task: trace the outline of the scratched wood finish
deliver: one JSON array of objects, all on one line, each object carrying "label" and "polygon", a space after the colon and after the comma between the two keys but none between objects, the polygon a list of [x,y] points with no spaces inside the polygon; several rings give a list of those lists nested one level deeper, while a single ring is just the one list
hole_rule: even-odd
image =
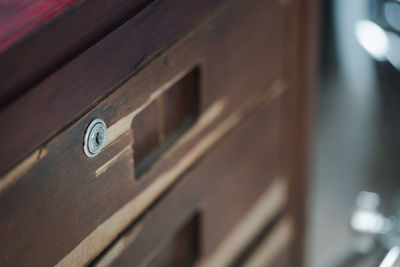
[{"label": "scratched wood finish", "polygon": [[[148,180],[154,176],[158,177],[133,199],[132,199],[119,210],[99,226],[65,257],[57,266],[83,265],[87,263],[91,258],[98,254],[125,228],[162,194],[173,183],[185,172],[189,169],[227,134],[231,131],[246,117],[256,108],[262,104],[271,102],[283,92],[284,88],[278,80],[261,90],[247,100],[224,121],[214,129],[213,129],[202,138],[198,140],[189,137],[200,131],[204,131],[204,129],[215,115],[219,109],[221,102],[217,102],[204,116],[200,117],[198,123],[179,141],[188,142],[190,140],[195,141],[192,148],[184,154],[178,155],[176,160],[167,156],[163,157],[163,164],[156,164],[149,171],[150,175],[146,175]],[[272,204],[283,197],[272,194]],[[169,161],[173,166],[168,166]]]},{"label": "scratched wood finish", "polygon": [[48,0],[42,0],[36,1],[35,5],[31,6],[29,1],[23,0],[18,0],[16,1],[4,1],[0,2],[0,52],[6,48],[39,25],[44,24],[49,20],[58,14],[62,13],[66,8],[77,0],[58,0],[54,1]]},{"label": "scratched wood finish", "polygon": [[[83,114],[106,94],[112,91],[131,74],[145,64],[148,58],[157,54],[182,36],[220,3],[220,0],[153,0],[143,7],[143,1],[130,1],[116,0],[110,3],[109,0],[95,1],[78,1],[76,6],[61,19],[44,28],[41,34],[35,35],[29,41],[21,43],[22,49],[14,48],[0,55],[0,77],[2,84],[0,91],[6,94],[4,98],[8,105],[0,110],[0,123],[8,127],[0,127],[0,139],[4,140],[0,154],[0,176],[71,122],[79,115]],[[121,25],[117,19],[127,19],[132,15],[136,15]],[[21,93],[27,86],[29,90],[25,94]],[[29,129],[29,133],[23,129]]]},{"label": "scratched wood finish", "polygon": [[169,146],[173,144],[184,132],[194,124],[198,116],[199,98],[198,89],[199,91],[199,74],[198,67],[187,74],[173,85],[165,92],[159,96],[137,116],[132,120],[132,126],[135,142],[135,178],[139,179],[141,174],[149,168]]},{"label": "scratched wood finish", "polygon": [[[125,28],[125,34],[128,29],[135,47],[130,51],[124,51],[130,59],[130,64],[137,64],[150,55],[167,45],[195,24],[199,18],[221,2],[220,0],[191,1],[149,0],[99,0],[94,2],[89,0],[73,1],[66,1],[61,5],[57,5],[57,9],[46,13],[42,19],[35,19],[33,14],[25,15],[35,9],[41,12],[39,4],[35,3],[34,7],[28,0],[25,6],[21,5],[24,0],[10,1],[5,9],[11,9],[15,11],[14,18],[22,18],[16,21],[9,20],[7,26],[9,35],[5,37],[5,46],[0,45],[0,76],[2,83],[0,90],[0,107],[4,108],[9,102],[13,101],[24,93],[37,88],[37,84],[42,82],[54,71],[71,67],[66,65],[78,55],[93,46],[111,32],[121,26]],[[114,77],[112,82],[122,80],[125,74],[133,71],[123,64],[118,69],[108,66]],[[97,97],[111,88],[104,87],[96,89]],[[122,25],[134,16],[138,17],[126,25]],[[71,82],[74,80],[64,78],[58,82]],[[127,41],[124,34],[119,41]],[[86,99],[88,104],[92,103],[93,99]],[[60,86],[60,88],[71,90],[72,88]],[[131,54],[136,50],[141,52],[137,54]],[[73,62],[74,68],[80,68]],[[24,30],[20,32],[21,23]],[[55,6],[58,0],[51,3]],[[142,35],[145,30],[147,35]],[[142,36],[138,40],[136,36]],[[83,67],[82,61],[79,66]]]},{"label": "scratched wood finish", "polygon": [[138,0],[129,1],[119,0],[102,0],[94,2],[89,1],[63,0],[50,1],[44,0],[36,1],[34,6],[30,1],[20,0],[0,4],[0,18],[8,21],[0,26],[0,77],[3,83],[0,93],[0,105],[1,109],[32,88],[32,86],[41,81],[53,71],[64,65],[75,56],[89,47],[137,13],[147,4],[152,1]]},{"label": "scratched wood finish", "polygon": [[252,252],[243,264],[237,266],[249,267],[262,266],[267,266],[276,267],[274,266],[285,267],[290,266],[289,264],[291,256],[289,246],[293,235],[292,226],[292,222],[287,218],[281,220],[272,228],[268,234]]},{"label": "scratched wood finish", "polygon": [[[111,266],[145,266],[157,259],[158,247],[164,242],[174,236],[185,223],[196,215],[200,218],[199,234],[200,238],[199,259],[209,256],[240,221],[259,197],[266,191],[273,180],[281,170],[280,156],[282,143],[282,134],[281,130],[283,115],[282,96],[271,103],[267,103],[254,112],[231,133],[225,138],[202,160],[180,179],[175,186],[162,197],[158,203],[143,216],[122,238],[124,244],[118,253],[111,247],[110,254],[114,254],[115,259],[111,262]],[[100,257],[94,264],[103,265]],[[105,252],[105,261],[109,261],[109,255]]]},{"label": "scratched wood finish", "polygon": [[[185,155],[203,138],[232,112],[250,95],[264,86],[281,71],[283,34],[282,30],[283,10],[278,1],[260,0],[249,6],[244,0],[230,2],[218,9],[205,21],[179,42],[153,60],[140,72],[124,83],[121,87],[68,128],[42,146],[37,160],[21,175],[8,176],[9,184],[1,184],[0,201],[0,227],[5,230],[0,232],[0,248],[2,264],[17,265],[54,265],[75,247],[101,223],[167,170],[175,166],[179,159],[185,159]],[[133,150],[134,142],[130,130],[131,120],[127,122],[128,131],[121,133],[96,158],[88,159],[82,154],[82,141],[84,130],[93,117],[102,117],[111,128],[121,120],[146,104],[156,93],[169,87],[195,67],[200,67],[200,90],[199,123],[210,108],[219,103],[215,117],[203,125],[193,126],[195,130],[182,137],[185,141],[178,144],[138,182],[134,180]],[[99,69],[93,68],[91,75],[87,72],[61,71],[57,74],[80,82],[94,79],[100,75],[106,79],[113,75],[100,72],[93,75]],[[110,50],[106,55],[125,57],[127,40],[120,42],[119,35],[112,34],[109,41],[104,40],[98,49],[106,49],[108,41],[117,51]],[[76,60],[92,68],[100,60],[109,60],[96,50],[93,54],[87,53],[88,61]],[[62,93],[55,96],[51,106],[41,109],[42,118],[50,118],[52,107],[59,109],[57,102]],[[30,102],[35,98],[24,98],[26,105],[33,107],[40,106],[43,102]],[[248,30],[262,24],[266,26],[262,32]],[[48,86],[61,80],[49,78]],[[121,64],[133,63],[126,56]],[[24,144],[29,144],[32,140],[24,136]],[[44,132],[49,133],[47,126],[52,124],[46,122]],[[109,65],[116,65],[116,61],[110,60]],[[29,117],[34,111],[23,113]],[[96,90],[92,83],[88,88]],[[78,105],[87,105],[84,100]],[[30,131],[32,138],[37,134]],[[15,124],[6,129],[14,129]],[[218,231],[225,232],[222,226]],[[120,44],[122,53],[118,53]],[[97,81],[104,82],[104,78]]]}]

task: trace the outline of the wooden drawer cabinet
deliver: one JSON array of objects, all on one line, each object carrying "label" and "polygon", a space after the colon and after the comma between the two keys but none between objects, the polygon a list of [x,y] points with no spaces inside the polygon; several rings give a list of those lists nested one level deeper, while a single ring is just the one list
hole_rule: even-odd
[{"label": "wooden drawer cabinet", "polygon": [[[0,50],[0,56],[19,67],[22,63],[15,56],[18,51],[33,60],[31,68],[23,66],[20,73],[9,73],[0,96],[0,122],[8,127],[0,128],[0,137],[3,141],[0,156],[0,266],[80,266],[84,265],[143,266],[226,266],[251,262],[260,237],[268,241],[271,231],[284,219],[289,222],[284,242],[297,239],[291,226],[302,218],[291,211],[292,205],[288,193],[293,183],[291,164],[298,159],[289,155],[291,151],[289,127],[293,113],[303,104],[290,89],[292,52],[297,50],[288,44],[293,38],[291,19],[299,10],[297,4],[276,0],[258,0],[250,3],[244,0],[198,1],[193,0],[127,1],[117,0],[108,3],[116,11],[103,19],[104,9],[91,7],[88,1],[81,1],[82,7],[69,1],[63,13],[6,50]],[[107,125],[105,146],[97,156],[87,157],[84,152],[85,134],[90,123],[98,117]],[[87,32],[73,24],[63,36],[57,31],[84,11],[91,10],[97,20],[86,18]],[[35,53],[42,51],[37,42],[46,47],[53,43],[61,47],[49,47],[47,58],[40,62]],[[48,37],[51,32],[61,40]],[[71,39],[61,44],[68,35]],[[286,247],[285,242],[278,252]],[[123,8],[131,10],[129,14]]]},{"label": "wooden drawer cabinet", "polygon": [[[130,227],[95,263],[101,265],[106,262],[111,262],[116,266],[139,266],[161,261],[157,258],[173,258],[177,262],[185,262],[190,254],[192,262],[201,259],[208,261],[217,248],[262,195],[266,194],[267,203],[264,207],[268,213],[265,217],[263,223],[267,223],[283,208],[285,197],[285,185],[287,181],[282,177],[279,156],[282,150],[282,97],[277,96],[266,99],[247,115],[243,122],[230,132],[197,163],[180,177],[165,194],[136,221]],[[183,253],[178,253],[183,248],[188,249]],[[226,169],[227,164],[232,167]],[[275,198],[269,199],[272,194]],[[253,130],[258,127],[258,131]]]}]

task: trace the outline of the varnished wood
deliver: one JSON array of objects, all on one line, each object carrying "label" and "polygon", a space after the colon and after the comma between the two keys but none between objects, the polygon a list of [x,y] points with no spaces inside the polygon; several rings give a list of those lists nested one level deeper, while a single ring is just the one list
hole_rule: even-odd
[{"label": "varnished wood", "polygon": [[[316,12],[316,1],[257,0],[250,3],[245,0],[167,0],[101,1],[94,7],[90,1],[84,0],[72,4],[49,21],[0,52],[0,77],[3,81],[0,91],[0,124],[1,145],[0,156],[0,266],[80,266],[90,264],[102,266],[173,265],[195,260],[202,266],[228,266],[232,263],[254,265],[301,266],[303,259],[307,170],[313,73],[314,69]],[[85,158],[82,148],[83,135],[89,122],[98,117],[104,119],[108,128],[105,149],[95,158]],[[160,152],[149,160],[150,164],[139,173],[137,166],[156,150]],[[275,224],[283,213],[291,223]],[[83,26],[76,19],[87,13],[92,14],[82,19]]]},{"label": "varnished wood", "polygon": [[[112,91],[147,63],[150,56],[155,56],[169,46],[198,22],[200,18],[217,6],[221,1],[209,0],[200,1],[189,0],[148,1],[148,5],[141,9],[143,1],[116,1],[110,4],[116,14],[106,9],[108,0],[100,2],[83,1],[82,11],[79,5],[51,26],[47,27],[31,40],[22,43],[23,47],[0,54],[0,77],[2,81],[2,91],[7,102],[0,111],[0,124],[8,127],[0,127],[0,139],[4,140],[0,154],[0,176],[65,127],[69,125],[79,116],[86,112],[97,102]],[[114,21],[125,15],[128,20]],[[107,26],[120,26],[112,27],[107,32]],[[86,21],[89,28],[84,27]],[[21,129],[29,129],[29,133]],[[104,32],[97,33],[101,28]]]},{"label": "varnished wood", "polygon": [[288,114],[286,129],[285,153],[284,162],[286,162],[286,172],[290,178],[290,185],[289,190],[291,197],[289,203],[290,211],[294,221],[293,225],[295,234],[292,242],[289,247],[290,255],[289,266],[304,266],[305,245],[307,204],[308,189],[310,181],[309,167],[311,163],[310,152],[311,145],[314,113],[314,96],[316,76],[316,57],[318,53],[318,15],[319,1],[312,0],[304,2],[300,1],[289,1],[288,9],[287,32],[286,53],[287,57],[285,67],[288,74],[289,72],[289,92],[286,105],[287,106]]},{"label": "varnished wood", "polygon": [[[168,188],[173,183],[199,159],[206,153],[229,132],[256,108],[263,104],[267,105],[277,97],[279,96],[282,90],[278,83],[271,87],[267,87],[263,94],[256,94],[253,99],[233,114],[227,120],[196,143],[196,146],[189,151],[171,168],[158,172],[146,174],[150,180],[153,175],[158,178],[139,194],[111,217],[99,226],[64,258],[59,262],[58,266],[80,265],[85,264],[89,260],[102,251],[116,236],[136,218]],[[218,113],[218,106],[216,105],[214,109],[210,109],[209,113],[199,119],[198,125],[198,129],[194,128],[182,137],[185,143],[184,139],[191,139],[195,131],[202,130]],[[166,164],[162,164],[160,168],[165,168]]]},{"label": "varnished wood", "polygon": [[[201,162],[191,168],[143,217],[139,219],[140,229],[129,242],[123,242],[125,248],[119,249],[120,254],[111,265],[116,266],[128,266],[144,264],[152,254],[162,240],[171,236],[190,218],[195,214],[199,214],[201,223],[200,230],[201,237],[200,252],[201,257],[210,256],[228,235],[239,223],[239,219],[243,217],[254,203],[273,182],[280,169],[279,160],[276,156],[281,146],[280,138],[281,98],[277,98],[272,102],[266,102],[255,111],[251,111],[250,115],[233,131],[215,146]],[[251,215],[257,217],[255,225],[262,224],[284,205],[285,193],[284,186],[278,181],[277,185],[272,187],[265,196],[262,205],[268,199],[272,202],[269,209],[263,211],[260,216],[259,210]],[[253,130],[256,125],[259,130],[256,134]],[[226,164],[231,164],[231,168],[225,168]],[[135,223],[131,231],[136,231]],[[253,157],[252,161],[245,160]],[[111,253],[116,252],[111,248]],[[245,143],[241,140],[249,140]],[[238,153],[242,157],[236,157]],[[254,159],[254,155],[259,156]],[[254,223],[253,218],[250,223]],[[262,208],[261,204],[257,207]]]},{"label": "varnished wood", "polygon": [[274,178],[274,182],[272,184],[259,198],[231,232],[229,236],[224,239],[214,252],[213,251],[209,257],[205,257],[199,262],[199,266],[230,266],[236,258],[250,243],[260,232],[263,227],[267,224],[280,212],[285,208],[287,197],[287,182],[285,177],[278,177],[280,176]]},{"label": "varnished wood", "polygon": [[[0,221],[1,228],[6,230],[0,232],[0,250],[2,259],[7,256],[9,264],[51,265],[59,261],[76,247],[102,223],[156,180],[163,179],[161,186],[152,193],[153,199],[206,152],[218,136],[239,123],[243,117],[242,113],[230,120],[221,128],[217,127],[251,95],[264,87],[280,70],[281,64],[282,22],[280,4],[274,1],[258,1],[250,6],[243,0],[231,2],[217,11],[206,21],[183,39],[149,63],[147,67],[129,80],[97,106],[43,146],[47,152],[28,172],[17,179],[0,193],[0,208],[3,212]],[[131,121],[123,119],[156,99],[159,88],[169,89],[166,84],[200,66],[200,116],[198,122],[147,172],[139,182],[134,179],[133,151],[126,148],[135,144],[130,131]],[[95,117],[103,118],[110,129],[122,119],[127,126],[115,129],[115,139],[95,158],[89,159],[82,153],[82,138],[87,125]],[[93,75],[84,72],[68,74],[82,80],[92,79]],[[268,27],[261,33],[247,30],[267,21]],[[46,117],[55,115],[45,108]],[[121,155],[116,162],[111,160],[117,155]],[[8,123],[7,131],[15,127]],[[26,112],[17,110],[26,114],[34,114],[34,111]],[[27,107],[35,107],[28,100]],[[219,128],[216,135],[210,133]],[[95,75],[108,76],[100,72]],[[276,94],[283,89],[279,86]],[[226,231],[221,227],[221,235]],[[92,252],[99,253],[96,247]],[[90,64],[96,64],[95,58]],[[113,44],[116,48],[117,38]],[[47,101],[35,103],[39,105]],[[126,153],[118,154],[126,149]],[[30,136],[36,135],[30,131]],[[25,256],[19,257],[22,252]]]},{"label": "varnished wood", "polygon": [[287,266],[287,261],[279,258],[282,254],[285,255],[285,250],[288,250],[289,245],[291,241],[293,234],[293,228],[291,220],[288,218],[283,218],[271,231],[271,232],[254,251],[250,256],[243,266],[246,267],[252,267],[277,266],[282,267]]},{"label": "varnished wood", "polygon": [[135,154],[134,158],[135,162],[135,178],[140,179],[141,174],[150,168],[157,160],[162,153],[175,142],[186,131],[196,122],[199,114],[199,72],[197,67],[188,73],[181,79],[164,91],[148,106],[143,109],[132,121],[132,126],[135,142],[134,146]]},{"label": "varnished wood", "polygon": [[[29,32],[22,32],[17,29],[10,31],[16,33],[16,38],[6,39],[7,47],[2,47],[0,42],[0,76],[2,83],[0,90],[0,110],[22,95],[36,89],[38,85],[56,72],[65,68],[71,70],[71,62],[77,56],[91,49],[100,41],[104,41],[111,32],[126,27],[123,34],[118,41],[126,41],[126,36],[131,36],[136,51],[134,55],[130,52],[126,53],[133,65],[127,66],[114,57],[113,65],[108,69],[113,71],[117,82],[125,78],[125,75],[133,70],[131,67],[137,65],[150,55],[156,53],[161,49],[175,40],[198,22],[201,17],[218,5],[222,1],[181,1],[133,0],[129,1],[121,0],[101,0],[94,2],[87,0],[79,1],[65,1],[53,14],[49,14],[32,25],[27,21],[23,26],[29,28]],[[16,0],[9,4],[14,11],[21,8],[20,12],[16,11],[16,16],[29,21],[30,17],[20,13],[27,9],[31,12],[36,6],[29,6],[29,0],[23,7],[19,6],[21,0]],[[99,95],[92,95],[93,99],[87,99],[89,103],[111,88],[97,88]],[[73,63],[76,72],[82,71],[83,65],[81,61],[78,66]],[[59,89],[72,91],[77,89],[65,87],[60,84]],[[72,82],[75,80],[64,77],[59,82]],[[7,25],[11,27],[16,26],[9,20]],[[121,72],[119,77],[116,65]],[[48,1],[55,5],[57,1]],[[115,84],[107,84],[113,88]],[[102,68],[107,68],[103,62]],[[130,20],[129,26],[125,23]],[[83,61],[92,61],[87,58]],[[103,58],[107,54],[102,54]]]}]

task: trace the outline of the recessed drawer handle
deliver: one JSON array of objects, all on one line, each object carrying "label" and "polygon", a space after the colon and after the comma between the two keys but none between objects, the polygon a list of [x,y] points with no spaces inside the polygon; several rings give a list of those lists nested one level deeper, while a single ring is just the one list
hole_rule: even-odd
[{"label": "recessed drawer handle", "polygon": [[147,171],[159,159],[163,153],[177,141],[182,135],[194,125],[199,115],[199,78],[200,72],[199,67],[195,67],[183,77],[169,86],[169,88],[160,94],[143,110],[133,119],[131,127],[132,127],[134,139],[134,146],[135,178],[140,179],[141,175]]}]

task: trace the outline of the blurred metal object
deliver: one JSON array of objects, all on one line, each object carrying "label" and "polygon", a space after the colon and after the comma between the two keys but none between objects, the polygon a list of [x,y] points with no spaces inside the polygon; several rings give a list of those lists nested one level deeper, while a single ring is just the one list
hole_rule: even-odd
[{"label": "blurred metal object", "polygon": [[391,248],[387,254],[385,256],[379,267],[391,267],[400,266],[400,260],[399,262],[400,254],[400,249],[398,246],[394,246],[396,247]]},{"label": "blurred metal object", "polygon": [[378,211],[378,209],[380,202],[380,197],[375,193],[363,191],[358,194],[356,201],[356,208],[351,219],[351,225],[352,229],[360,233],[365,234],[370,234],[374,235],[379,234],[383,234],[389,232],[393,229],[393,224],[392,220],[383,216],[383,214]]},{"label": "blurred metal object", "polygon": [[374,59],[379,60],[385,60],[387,52],[389,48],[389,41],[386,32],[378,25],[372,21],[363,19],[358,21],[355,26],[355,35],[357,39],[360,44]]},{"label": "blurred metal object", "polygon": [[384,249],[386,253],[378,267],[400,267],[400,224],[399,226],[400,217],[398,211],[393,215],[386,217],[378,210],[380,203],[380,198],[378,194],[372,192],[362,191],[358,193],[356,200],[356,206],[352,215],[350,223],[352,229],[359,234],[359,240],[363,240],[364,243],[360,242],[356,244],[363,248],[356,247],[355,250],[367,253],[372,250],[373,246],[372,245],[366,246],[365,241],[376,244],[379,247]]}]

